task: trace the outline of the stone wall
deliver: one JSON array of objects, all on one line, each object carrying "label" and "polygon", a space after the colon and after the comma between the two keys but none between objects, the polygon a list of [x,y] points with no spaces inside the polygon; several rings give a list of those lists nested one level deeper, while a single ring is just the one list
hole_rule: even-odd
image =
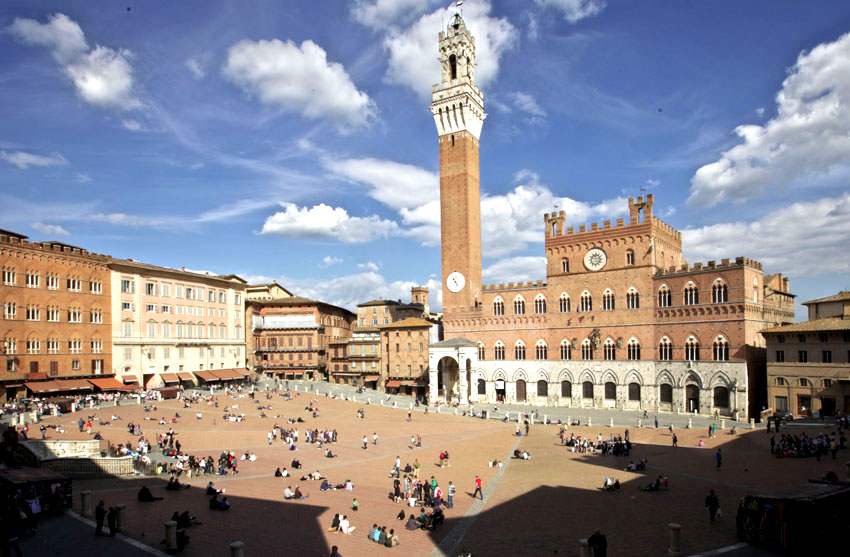
[{"label": "stone wall", "polygon": [[63,458],[76,458],[99,457],[101,453],[100,444],[100,440],[29,440],[24,442],[30,451],[43,461],[52,459]]}]

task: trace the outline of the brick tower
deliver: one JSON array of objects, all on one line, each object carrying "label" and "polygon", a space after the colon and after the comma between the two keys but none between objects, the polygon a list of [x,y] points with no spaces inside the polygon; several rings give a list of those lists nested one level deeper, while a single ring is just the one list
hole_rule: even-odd
[{"label": "brick tower", "polygon": [[479,177],[479,139],[485,114],[483,107],[483,93],[474,84],[475,54],[475,39],[468,31],[460,15],[454,15],[445,32],[439,32],[439,51],[442,70],[441,83],[433,85],[433,99],[431,107],[439,137],[441,222],[442,277],[444,286],[443,299],[443,312],[452,313],[474,310],[479,303],[482,277],[481,264],[480,190]]}]

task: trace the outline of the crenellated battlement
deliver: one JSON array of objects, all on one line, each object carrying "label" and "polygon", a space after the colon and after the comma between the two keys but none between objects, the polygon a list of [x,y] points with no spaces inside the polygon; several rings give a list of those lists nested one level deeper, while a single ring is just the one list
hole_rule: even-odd
[{"label": "crenellated battlement", "polygon": [[541,280],[535,281],[520,282],[514,283],[514,282],[495,284],[486,284],[482,285],[482,291],[489,291],[523,290],[541,288],[546,286],[545,281]]},{"label": "crenellated battlement", "polygon": [[[636,199],[629,197],[629,221],[627,225],[624,218],[619,218],[614,221],[609,220],[581,225],[577,227],[566,227],[566,211],[561,211],[549,213],[544,213],[545,233],[546,238],[565,236],[572,236],[606,230],[624,228],[648,223],[677,240],[681,240],[681,233],[677,230],[652,215],[652,207],[654,203],[653,195],[649,194],[645,199],[641,196]],[[641,211],[644,215],[641,221]]]},{"label": "crenellated battlement", "polygon": [[655,276],[669,276],[673,275],[704,271],[711,271],[719,269],[725,269],[746,267],[750,267],[760,271],[764,269],[761,263],[752,259],[744,257],[736,257],[733,261],[729,259],[722,259],[719,264],[715,260],[711,260],[705,263],[699,262],[691,264],[683,264],[679,267],[659,268]]},{"label": "crenellated battlement", "polygon": [[26,236],[5,231],[0,231],[0,245],[5,245],[10,247],[51,253],[84,257],[104,262],[108,262],[112,259],[110,255],[105,255],[96,253],[92,253],[82,248],[59,242],[31,242]]}]

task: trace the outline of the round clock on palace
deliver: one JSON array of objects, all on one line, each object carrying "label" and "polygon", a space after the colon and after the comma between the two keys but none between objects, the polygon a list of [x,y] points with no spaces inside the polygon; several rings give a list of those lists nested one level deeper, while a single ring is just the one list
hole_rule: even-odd
[{"label": "round clock on palace", "polygon": [[453,293],[460,292],[464,288],[465,284],[465,278],[463,274],[456,271],[449,274],[446,279],[446,285],[449,291]]},{"label": "round clock on palace", "polygon": [[607,255],[601,248],[593,248],[586,253],[583,259],[584,264],[587,269],[591,271],[598,271],[602,269],[607,262]]}]

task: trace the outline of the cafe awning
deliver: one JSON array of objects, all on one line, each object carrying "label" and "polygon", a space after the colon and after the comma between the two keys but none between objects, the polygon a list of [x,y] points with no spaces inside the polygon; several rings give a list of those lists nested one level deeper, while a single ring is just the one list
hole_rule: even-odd
[{"label": "cafe awning", "polygon": [[218,382],[220,378],[208,371],[194,371],[195,376],[202,380],[206,382]]},{"label": "cafe awning", "polygon": [[233,380],[241,377],[242,376],[237,374],[231,369],[221,369],[217,370],[211,370],[210,372],[222,380],[227,381]]},{"label": "cafe awning", "polygon": [[28,390],[35,394],[45,393],[50,392],[57,392],[62,390],[59,384],[55,381],[43,381],[41,382],[25,382],[24,384]]},{"label": "cafe awning", "polygon": [[87,381],[95,387],[102,391],[121,391],[132,390],[112,377],[105,377],[103,378],[98,378],[88,379]]},{"label": "cafe awning", "polygon": [[380,375],[366,375],[364,379],[364,380],[368,382],[379,381],[380,379]]},{"label": "cafe awning", "polygon": [[59,379],[55,381],[60,387],[60,390],[67,391],[75,391],[92,390],[92,386],[87,380],[83,379]]},{"label": "cafe awning", "polygon": [[177,374],[180,380],[183,381],[193,381],[194,379],[193,375],[191,373],[185,372],[178,372]]},{"label": "cafe awning", "polygon": [[123,376],[121,379],[125,385],[130,385],[137,386],[139,385],[139,381],[137,377],[133,376]]},{"label": "cafe awning", "polygon": [[386,382],[385,387],[390,388],[397,388],[401,386],[402,382],[399,380],[390,380]]},{"label": "cafe awning", "polygon": [[171,384],[175,384],[179,383],[179,379],[177,374],[171,373],[163,373],[160,377],[166,385]]}]

